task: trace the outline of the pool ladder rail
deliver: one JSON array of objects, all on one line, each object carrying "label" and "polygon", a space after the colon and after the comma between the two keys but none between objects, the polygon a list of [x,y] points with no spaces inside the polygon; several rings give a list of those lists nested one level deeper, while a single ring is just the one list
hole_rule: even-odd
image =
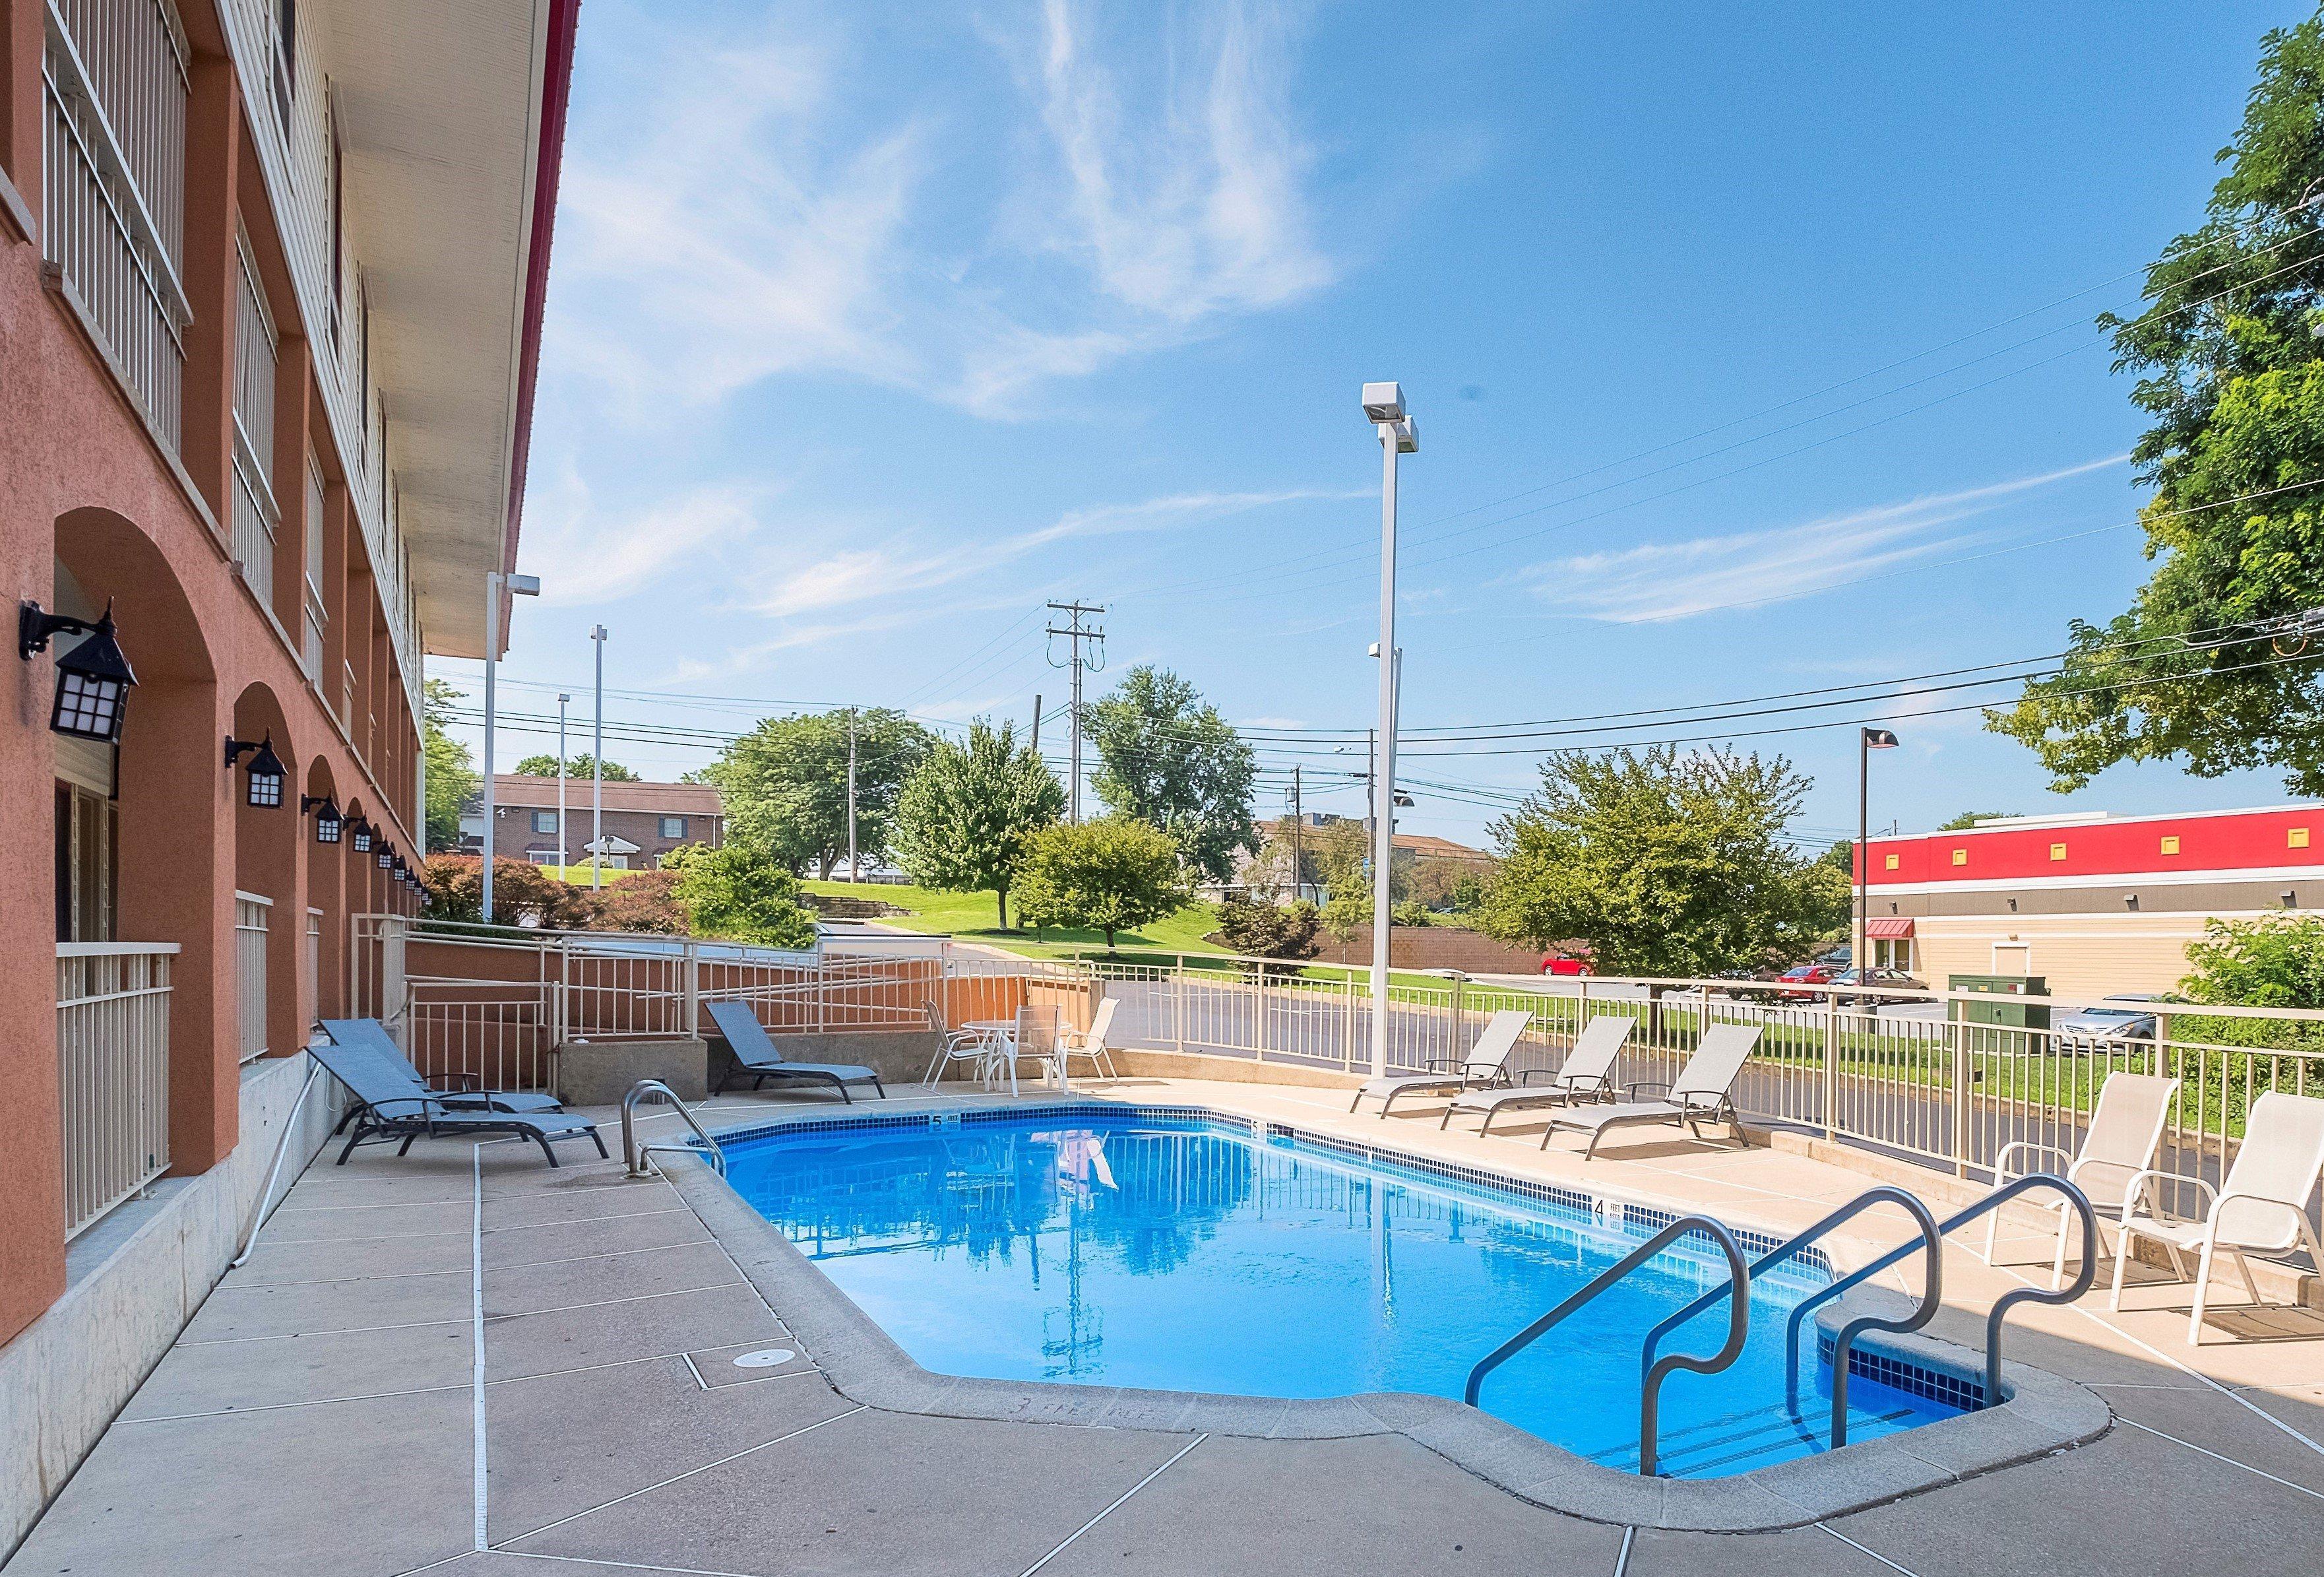
[{"label": "pool ladder rail", "polygon": [[[1738,1358],[1748,1337],[1750,1281],[1863,1212],[1886,1203],[1904,1210],[1918,1230],[1913,1239],[1808,1297],[1791,1312],[1787,1334],[1786,1406],[1796,1416],[1803,1324],[1808,1314],[1919,1250],[1928,1255],[1923,1288],[1911,1311],[1902,1316],[1860,1315],[1842,1324],[1834,1340],[1831,1445],[1847,1444],[1849,1359],[1856,1338],[1867,1331],[1914,1332],[1930,1323],[1941,1303],[1942,1238],[2024,1193],[2045,1187],[2061,1194],[2080,1219],[2083,1233],[2080,1268],[2070,1286],[2055,1290],[2029,1286],[1997,1297],[1987,1317],[1984,1406],[1997,1406],[2001,1397],[2002,1332],[2008,1311],[2021,1303],[2069,1304],[2088,1292],[2096,1273],[2098,1235],[2094,1210],[2079,1186],[2053,1174],[2034,1173],[1996,1190],[1940,1223],[1918,1197],[1888,1185],[1868,1190],[1748,1265],[1731,1231],[1721,1223],[1699,1214],[1680,1217],[1489,1353],[1470,1373],[1463,1399],[1474,1407],[1487,1375],[1671,1244],[1696,1232],[1711,1238],[1728,1262],[1729,1278],[1652,1327],[1641,1343],[1639,1473],[1656,1476],[1659,1390],[1674,1368],[1707,1374],[1723,1371]],[[1660,1354],[1665,1336],[1724,1296],[1730,1302],[1727,1339],[1712,1355]]]},{"label": "pool ladder rail", "polygon": [[[656,1152],[689,1156],[706,1161],[722,1177],[727,1174],[726,1159],[720,1146],[681,1098],[662,1081],[650,1078],[637,1081],[624,1095],[621,1107],[622,1142],[627,1176],[635,1179],[655,1176],[657,1169],[649,1158]],[[696,1138],[697,1144],[669,1141],[640,1142],[636,1130],[636,1109],[641,1102],[649,1099],[675,1107]]]}]

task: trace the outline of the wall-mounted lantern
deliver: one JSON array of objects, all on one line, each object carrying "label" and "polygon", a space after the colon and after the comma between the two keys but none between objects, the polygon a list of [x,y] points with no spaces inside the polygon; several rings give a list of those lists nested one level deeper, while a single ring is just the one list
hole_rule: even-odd
[{"label": "wall-mounted lantern", "polygon": [[246,803],[253,808],[278,808],[283,805],[287,769],[271,747],[271,732],[259,742],[238,741],[230,735],[225,741],[224,762],[230,770],[247,753],[251,758],[246,768]]},{"label": "wall-mounted lantern", "polygon": [[69,736],[118,744],[122,733],[127,689],[138,682],[117,642],[110,609],[95,623],[44,611],[38,602],[27,600],[20,604],[19,655],[27,661],[46,649],[51,637],[59,633],[85,633],[89,638],[56,658],[57,687],[50,725],[52,732]]},{"label": "wall-mounted lantern", "polygon": [[372,847],[375,830],[364,817],[357,816],[348,827],[349,841],[356,853],[369,853]]},{"label": "wall-mounted lantern", "polygon": [[345,825],[339,809],[330,796],[317,797],[302,795],[300,805],[302,814],[314,814],[316,817],[316,841],[322,844],[336,844],[341,840]]},{"label": "wall-mounted lantern", "polygon": [[382,841],[375,849],[375,862],[378,869],[390,870],[393,867],[396,858],[392,845]]}]

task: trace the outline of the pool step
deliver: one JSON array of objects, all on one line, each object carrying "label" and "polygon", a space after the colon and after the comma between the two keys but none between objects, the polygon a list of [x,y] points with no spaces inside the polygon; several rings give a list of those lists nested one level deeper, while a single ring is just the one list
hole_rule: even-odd
[{"label": "pool step", "polygon": [[[1792,1459],[1821,1448],[1829,1420],[1821,1411],[1799,1416],[1783,1404],[1737,1413],[1664,1433],[1658,1442],[1658,1471],[1665,1477],[1725,1476]],[[1592,1452],[1590,1460],[1627,1471],[1635,1471],[1638,1455],[1634,1443]],[[1890,1424],[1911,1416],[1908,1408],[1886,1412],[1851,1411],[1853,1427],[1860,1433],[1868,1424]]]}]

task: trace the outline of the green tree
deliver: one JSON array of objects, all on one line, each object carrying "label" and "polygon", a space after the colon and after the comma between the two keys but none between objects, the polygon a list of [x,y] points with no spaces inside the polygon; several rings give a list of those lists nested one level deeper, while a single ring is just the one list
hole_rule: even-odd
[{"label": "green tree", "polygon": [[1769,955],[1798,952],[1821,928],[1826,908],[1809,862],[1784,836],[1811,786],[1784,759],[1714,752],[1680,755],[1669,745],[1644,752],[1556,755],[1541,767],[1542,785],[1517,810],[1491,827],[1503,860],[1479,919],[1480,928],[1502,939],[1544,945],[1572,940],[1588,943],[1599,968],[1610,973],[1692,975],[1761,964]]},{"label": "green tree", "polygon": [[1967,830],[1984,820],[2006,817],[2011,813],[1994,811],[1968,811],[1960,814],[1941,824],[1935,830],[1940,832]]},{"label": "green tree", "polygon": [[[514,775],[552,778],[558,776],[558,761],[553,754],[540,753],[523,758],[512,769]],[[586,752],[566,759],[564,775],[569,779],[591,779],[595,777],[595,756]],[[621,763],[609,760],[604,765],[604,781],[639,781],[638,774]]]},{"label": "green tree", "polygon": [[1117,931],[1131,930],[1174,913],[1193,898],[1184,879],[1179,848],[1173,838],[1132,817],[1111,816],[1076,825],[1054,825],[1032,835],[1017,883],[1020,922],[1036,927],[1056,927],[1102,931],[1109,952],[1114,948]]},{"label": "green tree", "polygon": [[775,947],[803,949],[814,946],[816,932],[813,916],[800,902],[798,878],[763,851],[737,840],[714,849],[698,847],[676,864],[671,895],[684,908],[695,934]]},{"label": "green tree", "polygon": [[[1314,905],[1302,900],[1286,906],[1230,899],[1219,905],[1218,937],[1235,953],[1249,957],[1298,961],[1313,958],[1320,950],[1321,915]],[[1284,978],[1297,972],[1294,967],[1246,965],[1246,970]]]},{"label": "green tree", "polygon": [[1113,691],[1087,708],[1086,731],[1101,759],[1093,784],[1107,806],[1169,835],[1179,844],[1189,868],[1209,881],[1224,882],[1233,876],[1238,852],[1259,847],[1252,810],[1256,755],[1231,725],[1186,682],[1167,669],[1145,664],[1131,669]]},{"label": "green tree", "polygon": [[2143,512],[2146,555],[2156,566],[2126,610],[2100,627],[2075,620],[2061,671],[2029,683],[2015,706],[1987,713],[1987,725],[2034,748],[2059,789],[2074,789],[2116,762],[2179,758],[2199,777],[2263,764],[2282,767],[2295,794],[2324,794],[2324,689],[2316,665],[2275,662],[2267,622],[2324,604],[2324,503],[2311,488],[2324,474],[2324,208],[2306,205],[2324,170],[2324,14],[2264,36],[2256,79],[2200,228],[2179,238],[2146,272],[2146,310],[2126,321],[2107,315],[2121,369],[2138,374],[2132,400],[2155,420],[2132,451],[2142,478],[2156,489]]},{"label": "green tree", "polygon": [[1064,807],[1064,789],[1029,746],[1019,746],[1010,722],[995,729],[986,718],[973,722],[964,742],[938,740],[904,787],[898,804],[893,841],[900,862],[918,883],[942,890],[995,892],[1000,928],[1008,929],[1008,896],[1034,835],[1056,821]]},{"label": "green tree", "polygon": [[465,806],[479,790],[480,779],[467,746],[448,733],[451,709],[466,696],[445,680],[430,678],[424,683],[422,721],[426,788],[425,837],[429,852],[456,849],[460,841],[460,820]]},{"label": "green tree", "polygon": [[[720,788],[732,836],[757,844],[797,873],[812,867],[826,881],[847,849],[849,713],[841,711],[762,719],[752,731],[732,742],[706,775]],[[858,850],[865,859],[885,859],[892,844],[896,807],[904,784],[927,756],[934,737],[925,729],[893,709],[853,712],[856,763],[855,791]]]}]

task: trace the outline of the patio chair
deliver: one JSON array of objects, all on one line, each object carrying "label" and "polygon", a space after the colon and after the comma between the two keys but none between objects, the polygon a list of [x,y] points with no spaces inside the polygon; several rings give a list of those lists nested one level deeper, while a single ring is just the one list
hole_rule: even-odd
[{"label": "patio chair", "polygon": [[[450,1111],[484,1111],[522,1113],[558,1112],[564,1110],[561,1100],[547,1092],[508,1092],[484,1089],[477,1076],[460,1073],[423,1076],[378,1019],[321,1019],[322,1029],[338,1047],[372,1055],[384,1070],[399,1073],[410,1080],[415,1093],[435,1096]],[[437,1080],[460,1080],[461,1086],[448,1090],[438,1087]],[[335,1131],[343,1131],[359,1109],[350,1109]]]},{"label": "patio chair", "polygon": [[1099,1002],[1087,1030],[1067,1029],[1061,1043],[1063,1058],[1066,1059],[1080,1058],[1089,1062],[1094,1073],[1108,1079],[1119,1078],[1110,1055],[1108,1038],[1119,1003],[1119,999],[1110,996]]},{"label": "patio chair", "polygon": [[346,1088],[355,1102],[353,1130],[336,1164],[343,1167],[360,1144],[401,1137],[400,1157],[419,1137],[495,1132],[513,1134],[538,1143],[552,1168],[559,1165],[551,1141],[586,1137],[595,1144],[601,1157],[608,1157],[606,1147],[594,1122],[562,1112],[525,1113],[447,1107],[443,1097],[422,1088],[415,1093],[409,1079],[369,1047],[345,1046],[328,1039],[309,1044],[309,1053]]},{"label": "patio chair", "polygon": [[[2005,1145],[1996,1158],[1994,1182],[1997,1188],[2035,1169],[2022,1164],[2022,1157],[2042,1156],[2066,1162],[2062,1176],[2080,1187],[2094,1207],[2116,1214],[2132,1202],[2127,1186],[2152,1167],[2179,1083],[2178,1079],[2116,1072],[2104,1081],[2079,1150],[2070,1153],[2062,1148],[2023,1139]],[[2043,1201],[2043,1206],[2055,1214],[2053,1289],[2061,1286],[2072,1208],[2065,1200]],[[1998,1212],[1988,1212],[1984,1259],[1994,1264]],[[2084,1251],[2094,1255],[2101,1246],[2093,1242]]]},{"label": "patio chair", "polygon": [[[2222,1185],[2216,1188],[2202,1177],[2159,1171],[2140,1172],[2126,1188],[2108,1308],[2119,1312],[2125,1270],[2135,1240],[2143,1238],[2164,1246],[2179,1280],[2187,1280],[2182,1251],[2200,1249],[2188,1342],[2200,1344],[2206,1296],[2218,1250],[2232,1254],[2254,1305],[2263,1301],[2246,1257],[2247,1252],[2276,1256],[2303,1246],[2316,1266],[2324,1269],[2324,1246],[2306,1213],[2306,1203],[2324,1172],[2324,1099],[2270,1091],[2260,1094],[2249,1108],[2243,1139]],[[2149,1181],[2192,1185],[2209,1197],[2209,1208],[2201,1219],[2179,1219],[2137,1208]]]},{"label": "patio chair", "polygon": [[[1590,1159],[1605,1134],[1617,1128],[1662,1123],[1683,1124],[1699,1139],[1702,1121],[1726,1121],[1741,1139],[1741,1123],[1729,1092],[1762,1032],[1761,1026],[1720,1023],[1705,1030],[1679,1077],[1666,1085],[1652,1081],[1635,1082],[1624,1087],[1625,1101],[1613,1105],[1554,1112],[1543,1134],[1542,1148],[1546,1149],[1550,1136],[1561,1129],[1586,1132],[1589,1138],[1583,1158]],[[1640,1090],[1665,1088],[1665,1098],[1645,1101],[1629,1099]]]},{"label": "patio chair", "polygon": [[1005,1070],[1011,1095],[1019,1094],[1018,1065],[1022,1060],[1032,1060],[1045,1069],[1054,1071],[1061,1086],[1065,1083],[1060,1010],[1055,1005],[1027,1005],[1017,1009],[1013,1031],[987,1042],[987,1077],[991,1080]]},{"label": "patio chair", "polygon": [[949,1028],[938,1005],[934,1001],[924,1001],[924,1007],[931,1033],[936,1038],[937,1047],[921,1083],[932,1086],[939,1080],[942,1072],[956,1061],[971,1061],[982,1064],[991,1052],[982,1035],[971,1029]]},{"label": "patio chair", "polygon": [[1515,1086],[1465,1091],[1454,1096],[1446,1108],[1439,1129],[1448,1127],[1452,1114],[1473,1113],[1480,1115],[1480,1136],[1489,1132],[1494,1116],[1503,1111],[1538,1107],[1569,1105],[1609,1095],[1618,1054],[1637,1022],[1634,1018],[1598,1014],[1583,1028],[1556,1070],[1525,1069]]},{"label": "patio chair", "polygon": [[1358,1089],[1349,1109],[1351,1115],[1367,1096],[1380,1101],[1379,1119],[1385,1120],[1395,1100],[1401,1095],[1458,1093],[1483,1085],[1499,1085],[1509,1083],[1507,1063],[1533,1015],[1524,1009],[1496,1011],[1465,1056],[1433,1058],[1429,1063],[1430,1072],[1422,1074],[1393,1075],[1369,1080]]},{"label": "patio chair", "polygon": [[842,1095],[844,1103],[853,1103],[848,1086],[870,1082],[882,1099],[887,1097],[877,1071],[861,1065],[833,1065],[789,1061],[782,1056],[747,1003],[737,1000],[708,1001],[704,1005],[726,1042],[734,1065],[723,1072],[715,1093],[722,1093],[736,1068],[752,1075],[754,1092],[771,1078],[833,1086]]}]

